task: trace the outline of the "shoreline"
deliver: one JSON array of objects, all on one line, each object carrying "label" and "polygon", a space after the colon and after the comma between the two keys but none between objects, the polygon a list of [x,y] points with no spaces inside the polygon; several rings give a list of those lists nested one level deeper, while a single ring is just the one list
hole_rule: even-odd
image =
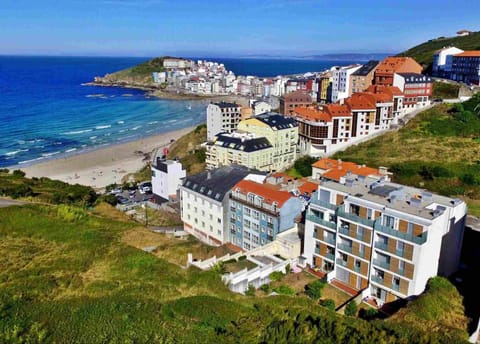
[{"label": "shoreline", "polygon": [[195,128],[195,126],[181,129],[145,137],[132,141],[114,144],[107,146],[72,155],[55,158],[47,161],[43,161],[26,166],[22,166],[14,165],[6,168],[13,170],[19,169],[25,172],[27,177],[47,177],[53,179],[60,180],[70,184],[79,184],[93,187],[97,192],[106,186],[114,183],[121,184],[124,176],[131,173],[134,173],[141,169],[152,158],[146,158],[147,154],[152,154],[155,150],[171,146],[173,140],[177,140],[181,137]]},{"label": "shoreline", "polygon": [[195,101],[210,100],[224,100],[230,102],[236,101],[243,106],[248,105],[248,97],[233,94],[219,95],[202,95],[183,93],[176,93],[159,89],[157,87],[145,85],[135,85],[111,82],[101,82],[93,81],[80,84],[83,86],[87,86],[110,87],[128,89],[135,89],[145,91],[145,96],[167,100],[191,100]]}]

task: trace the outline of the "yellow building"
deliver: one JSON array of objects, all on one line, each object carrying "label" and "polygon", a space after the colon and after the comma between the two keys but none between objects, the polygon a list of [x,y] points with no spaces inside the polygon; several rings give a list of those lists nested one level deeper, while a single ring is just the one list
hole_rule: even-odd
[{"label": "yellow building", "polygon": [[296,153],[298,141],[298,125],[295,119],[283,116],[277,113],[270,112],[240,121],[237,128],[240,131],[252,133],[259,137],[265,137],[269,141],[273,148],[272,169],[274,171],[282,170],[292,165],[296,158]]},{"label": "yellow building", "polygon": [[273,153],[274,151],[272,146],[265,137],[258,137],[254,134],[242,133],[221,133],[215,136],[214,140],[208,143],[206,147],[206,165],[207,169],[213,169],[221,166],[242,165],[251,169],[255,169],[261,171],[270,172],[272,168]]}]

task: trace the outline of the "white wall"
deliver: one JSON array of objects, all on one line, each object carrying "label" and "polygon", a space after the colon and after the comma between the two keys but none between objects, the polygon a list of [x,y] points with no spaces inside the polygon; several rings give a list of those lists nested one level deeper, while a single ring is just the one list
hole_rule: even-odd
[{"label": "white wall", "polygon": [[152,165],[152,192],[157,195],[163,198],[168,200],[170,195],[175,195],[178,189],[181,184],[182,179],[186,177],[186,170],[183,169],[181,163],[177,161],[166,161],[162,162],[159,162],[165,164],[167,168],[167,172],[162,171],[158,169]]}]

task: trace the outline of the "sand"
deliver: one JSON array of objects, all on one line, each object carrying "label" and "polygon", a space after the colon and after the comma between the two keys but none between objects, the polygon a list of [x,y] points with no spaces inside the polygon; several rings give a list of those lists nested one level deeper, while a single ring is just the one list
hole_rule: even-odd
[{"label": "sand", "polygon": [[172,139],[176,140],[185,134],[193,130],[194,127],[192,127],[144,138],[138,140],[120,144],[108,146],[103,148],[67,157],[60,158],[24,167],[15,166],[10,169],[20,169],[27,173],[27,177],[47,177],[53,179],[60,180],[72,184],[80,184],[90,186],[99,191],[109,184],[118,183],[122,183],[122,178],[127,174],[136,172],[142,168],[146,163],[144,153],[149,153],[153,152],[157,149],[169,146]]}]

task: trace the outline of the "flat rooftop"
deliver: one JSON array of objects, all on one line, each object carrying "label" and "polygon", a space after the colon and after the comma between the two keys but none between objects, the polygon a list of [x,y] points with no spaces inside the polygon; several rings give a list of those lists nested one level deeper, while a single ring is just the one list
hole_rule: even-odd
[{"label": "flat rooftop", "polygon": [[344,184],[328,180],[322,182],[320,187],[339,191],[348,194],[352,197],[376,203],[387,208],[403,212],[412,215],[431,220],[441,215],[445,211],[447,207],[455,207],[464,201],[447,197],[432,193],[422,189],[384,181],[368,177],[366,178],[354,178],[352,177]]}]

